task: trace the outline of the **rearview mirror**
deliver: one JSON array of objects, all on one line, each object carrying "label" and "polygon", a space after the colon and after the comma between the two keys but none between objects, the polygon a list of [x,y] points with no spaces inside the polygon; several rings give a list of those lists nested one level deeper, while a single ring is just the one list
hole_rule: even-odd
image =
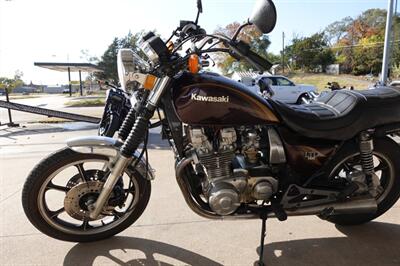
[{"label": "rearview mirror", "polygon": [[201,13],[203,12],[202,3],[202,1],[200,0],[198,0],[197,3],[198,12]]},{"label": "rearview mirror", "polygon": [[249,22],[253,24],[264,34],[270,33],[274,28],[276,24],[277,16],[276,8],[272,0],[257,0],[253,10],[253,12],[249,19]]}]

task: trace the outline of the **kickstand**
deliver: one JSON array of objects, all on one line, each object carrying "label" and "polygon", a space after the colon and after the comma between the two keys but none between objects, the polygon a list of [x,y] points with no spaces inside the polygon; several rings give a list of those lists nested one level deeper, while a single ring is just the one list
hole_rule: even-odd
[{"label": "kickstand", "polygon": [[266,212],[262,212],[261,214],[260,212],[260,217],[262,221],[261,234],[260,246],[259,257],[258,266],[265,266],[264,261],[263,263],[264,247],[264,242],[266,235],[266,228],[267,214]]}]

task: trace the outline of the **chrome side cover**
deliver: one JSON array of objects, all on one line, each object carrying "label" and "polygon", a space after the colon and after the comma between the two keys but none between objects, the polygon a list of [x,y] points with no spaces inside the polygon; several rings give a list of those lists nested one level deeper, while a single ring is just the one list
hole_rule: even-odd
[{"label": "chrome side cover", "polygon": [[[110,158],[111,162],[119,153],[119,149],[122,143],[115,139],[109,137],[97,136],[90,136],[88,137],[80,137],[67,140],[67,146],[76,152],[80,153],[89,154],[96,154],[103,155]],[[154,180],[155,177],[153,168],[148,164],[148,172],[146,176],[146,161],[143,157],[136,167],[136,169],[141,175],[146,177],[149,180]],[[130,164],[133,165],[140,154],[136,151]]]},{"label": "chrome side cover", "polygon": [[270,127],[268,130],[269,143],[270,149],[270,158],[269,162],[272,164],[277,164],[284,163],[286,162],[286,158],[285,153],[282,142],[279,135],[278,134],[275,129]]}]

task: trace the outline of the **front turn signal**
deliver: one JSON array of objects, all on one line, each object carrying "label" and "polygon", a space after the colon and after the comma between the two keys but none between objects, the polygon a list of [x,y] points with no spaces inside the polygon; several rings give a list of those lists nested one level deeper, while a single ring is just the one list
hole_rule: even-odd
[{"label": "front turn signal", "polygon": [[152,90],[154,88],[157,78],[156,76],[148,74],[147,76],[146,74],[146,78],[144,83],[143,86],[146,90]]},{"label": "front turn signal", "polygon": [[191,73],[195,74],[199,72],[199,59],[198,55],[194,54],[190,56],[188,62],[188,68]]}]

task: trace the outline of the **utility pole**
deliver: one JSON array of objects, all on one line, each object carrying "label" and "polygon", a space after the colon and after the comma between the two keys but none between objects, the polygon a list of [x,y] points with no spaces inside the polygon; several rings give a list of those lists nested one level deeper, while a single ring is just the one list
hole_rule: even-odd
[{"label": "utility pole", "polygon": [[393,14],[394,4],[394,0],[388,0],[387,16],[386,27],[385,37],[384,50],[383,60],[382,67],[381,78],[380,82],[382,85],[386,85],[388,77],[389,68],[390,62],[390,54],[391,48],[390,50],[391,36],[392,24]]},{"label": "utility pole", "polygon": [[285,48],[285,34],[286,33],[282,32],[282,73],[284,73],[285,69],[285,60],[284,62],[285,50],[284,52]]}]

